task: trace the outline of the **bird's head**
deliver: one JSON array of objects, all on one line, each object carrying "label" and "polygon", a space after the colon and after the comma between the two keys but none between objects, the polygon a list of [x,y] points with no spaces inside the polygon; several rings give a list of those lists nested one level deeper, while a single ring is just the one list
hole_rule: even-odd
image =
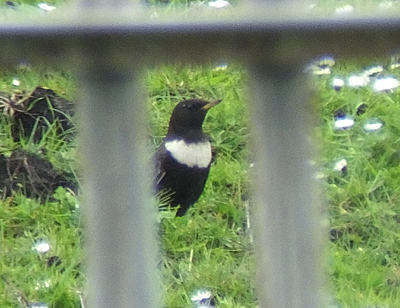
[{"label": "bird's head", "polygon": [[208,110],[221,102],[221,100],[206,101],[199,99],[191,99],[182,101],[176,105],[171,116],[169,124],[168,135],[178,135],[196,133],[202,134],[202,125]]}]

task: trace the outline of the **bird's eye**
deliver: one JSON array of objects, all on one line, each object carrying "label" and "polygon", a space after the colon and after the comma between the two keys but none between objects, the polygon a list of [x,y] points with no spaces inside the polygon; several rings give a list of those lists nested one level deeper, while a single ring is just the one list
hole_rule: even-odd
[{"label": "bird's eye", "polygon": [[184,104],[184,107],[188,109],[190,111],[191,111],[195,109],[195,105],[193,104]]},{"label": "bird's eye", "polygon": [[185,103],[181,105],[180,108],[189,110],[190,111],[196,111],[200,109],[201,109],[201,105],[200,104],[192,103]]}]

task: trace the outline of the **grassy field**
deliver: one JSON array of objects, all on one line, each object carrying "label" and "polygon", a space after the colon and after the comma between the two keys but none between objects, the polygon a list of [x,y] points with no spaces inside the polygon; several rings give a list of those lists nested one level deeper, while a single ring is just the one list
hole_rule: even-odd
[{"label": "grassy field", "polygon": [[[391,60],[389,56],[379,59],[359,59],[335,62],[330,74],[312,77],[316,91],[313,103],[318,111],[316,133],[321,152],[319,179],[325,194],[330,226],[329,259],[327,263],[327,270],[331,279],[334,302],[341,307],[400,307],[400,91],[396,89],[387,91],[375,91],[372,86],[383,76],[400,77],[400,68],[390,68]],[[172,213],[162,213],[160,237],[163,257],[161,264],[166,307],[192,307],[191,297],[197,290],[206,289],[211,291],[218,307],[257,307],[257,299],[253,285],[254,270],[251,243],[247,228],[244,198],[249,195],[249,138],[246,89],[247,77],[244,67],[230,63],[226,66],[213,63],[202,66],[161,66],[146,72],[148,94],[150,151],[154,150],[165,134],[170,114],[176,103],[185,98],[223,99],[223,103],[210,110],[203,128],[212,138],[217,154],[205,191],[196,206],[183,218],[174,218]],[[81,307],[80,297],[84,291],[85,277],[83,255],[83,229],[80,212],[80,198],[61,188],[56,191],[53,201],[42,204],[17,192],[12,198],[3,198],[0,203],[0,307],[24,307],[29,302],[42,302],[57,308]],[[50,133],[37,145],[27,138],[17,142],[12,141],[10,130],[10,119],[2,114],[0,124],[0,153],[7,155],[13,149],[22,148],[47,159],[58,169],[79,174],[79,167],[76,140],[68,141],[56,138]],[[38,67],[19,66],[14,69],[0,71],[0,91],[31,91],[38,85],[48,87],[67,99],[75,101],[75,81],[70,72]],[[348,77],[364,75],[365,69],[380,63],[386,70],[362,87],[348,87]],[[350,117],[355,123],[347,129],[337,129],[334,124],[346,116]],[[339,90],[333,88],[334,78],[342,78],[346,84]],[[372,121],[384,124],[375,130],[364,126]],[[15,77],[21,82],[18,88],[12,84]],[[337,163],[344,160],[348,163],[346,168]],[[50,245],[47,252],[37,251],[46,248],[46,243]]]},{"label": "grassy field", "polygon": [[[332,76],[318,80],[317,104],[320,108],[321,125],[317,129],[321,136],[322,146],[322,158],[325,175],[323,183],[325,188],[331,228],[331,236],[336,240],[331,246],[332,265],[330,269],[334,284],[336,298],[350,307],[358,307],[362,305],[378,305],[396,307],[399,302],[399,231],[399,135],[400,123],[398,119],[399,109],[399,95],[397,90],[391,91],[376,92],[370,86],[358,88],[344,87],[340,92],[332,89]],[[376,64],[390,66],[390,57],[384,59],[366,60],[362,59],[340,63],[333,70],[334,75],[346,77],[363,74],[363,68]],[[354,125],[346,130],[333,130],[334,114],[344,113],[354,118]],[[380,130],[370,132],[365,125],[372,119],[384,124]],[[335,171],[335,163],[343,157],[347,162],[347,172]],[[399,73],[395,68],[382,73],[382,75],[398,77]],[[371,78],[370,85],[374,85],[375,79]]]}]

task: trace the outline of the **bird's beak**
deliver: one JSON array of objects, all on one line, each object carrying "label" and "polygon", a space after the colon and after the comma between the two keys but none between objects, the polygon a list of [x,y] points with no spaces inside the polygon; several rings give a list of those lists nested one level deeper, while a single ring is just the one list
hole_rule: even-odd
[{"label": "bird's beak", "polygon": [[211,101],[200,109],[204,110],[208,110],[213,107],[220,103],[223,100],[214,100],[212,101]]}]

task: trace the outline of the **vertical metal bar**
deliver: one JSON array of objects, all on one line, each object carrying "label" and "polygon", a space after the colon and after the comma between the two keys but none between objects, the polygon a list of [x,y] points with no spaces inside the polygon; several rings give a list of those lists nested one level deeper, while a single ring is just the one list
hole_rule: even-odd
[{"label": "vertical metal bar", "polygon": [[147,117],[144,92],[140,85],[140,70],[120,69],[92,69],[78,71],[78,79],[81,93],[80,112],[80,125],[84,178],[84,189],[86,222],[88,279],[88,307],[98,308],[121,307],[130,307],[153,308],[159,306],[159,290],[155,287],[158,281],[156,273],[155,214],[155,207],[151,205],[149,173],[147,168],[149,157],[146,148],[144,122]]},{"label": "vertical metal bar", "polygon": [[276,308],[318,308],[323,307],[321,300],[322,275],[321,270],[321,257],[323,253],[321,248],[320,211],[316,202],[316,189],[310,162],[312,145],[310,140],[311,132],[310,109],[307,100],[308,84],[296,69],[263,65],[253,65],[251,69],[251,92],[253,96],[251,110],[254,140],[254,151],[256,160],[255,177],[255,207],[254,212],[256,251],[258,270],[258,291],[261,307]]}]

